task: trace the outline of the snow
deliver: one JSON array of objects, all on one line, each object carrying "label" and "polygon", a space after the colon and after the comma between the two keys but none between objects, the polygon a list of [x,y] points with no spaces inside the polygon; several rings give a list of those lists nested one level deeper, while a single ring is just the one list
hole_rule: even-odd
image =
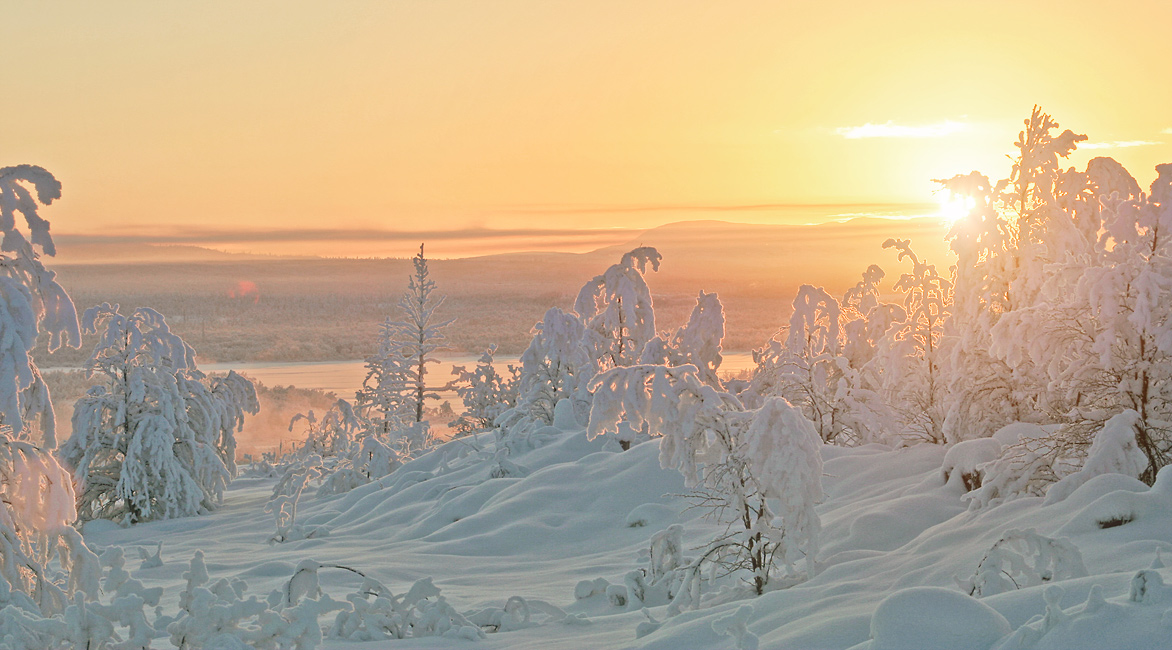
[{"label": "snow", "polygon": [[978,600],[953,590],[937,587],[915,587],[899,591],[884,599],[875,610],[871,622],[871,643],[860,646],[859,650],[924,650],[935,648],[948,648],[952,650],[984,650],[1011,631],[1008,621],[994,609]]},{"label": "snow", "polygon": [[960,442],[952,446],[945,455],[942,467],[945,481],[956,480],[963,482],[966,488],[970,490],[980,485],[981,475],[980,465],[999,458],[1003,444],[995,438],[979,438]]},{"label": "snow", "polygon": [[[977,630],[964,641],[984,650],[1046,609],[1045,589],[1061,585],[1064,609],[1080,608],[1096,583],[1111,606],[1099,613],[1073,613],[1028,647],[1101,648],[1105,634],[1079,635],[1080,626],[1136,627],[1120,639],[1134,639],[1138,648],[1167,628],[1164,611],[1172,606],[1126,602],[1135,572],[1151,567],[1157,548],[1172,554],[1172,472],[1166,470],[1151,490],[1132,478],[1107,473],[1091,479],[1057,504],[1027,497],[977,511],[967,511],[961,486],[943,480],[944,449],[929,444],[894,451],[877,444],[855,448],[822,447],[825,500],[817,507],[825,541],[819,556],[820,572],[810,580],[750,600],[708,591],[700,608],[669,617],[664,600],[646,602],[648,615],[630,607],[628,574],[655,564],[647,555],[657,534],[657,562],[670,564],[676,534],[682,556],[689,556],[721,527],[689,509],[682,475],[659,466],[659,440],[647,441],[621,453],[605,451],[603,439],[589,441],[581,428],[552,434],[545,445],[509,457],[530,470],[524,477],[489,478],[495,456],[491,443],[458,459],[464,441],[450,441],[380,480],[343,495],[317,498],[311,493],[302,498],[298,520],[331,529],[329,537],[267,545],[271,529],[256,525],[275,482],[270,478],[240,478],[226,490],[224,507],[207,516],[145,523],[128,528],[93,521],[85,527],[86,542],[95,549],[165,546],[163,566],[128,571],[147,588],[163,587],[162,611],[174,611],[187,583],[188,559],[202,549],[210,584],[222,578],[247,580],[248,596],[284,588],[303,561],[350,566],[400,593],[427,577],[457,613],[490,629],[477,648],[734,648],[741,622],[743,648],[756,636],[760,648],[938,647],[941,631]],[[1007,530],[1031,527],[1047,537],[1066,537],[1081,551],[1089,576],[977,598],[962,592],[955,580],[972,575],[982,557]],[[319,587],[335,601],[354,591],[359,579],[343,571],[319,570]],[[1130,523],[1104,529],[1093,523],[1119,506],[1137,515]],[[327,635],[319,647],[336,650],[360,646]],[[624,596],[623,606],[612,605],[606,593]],[[405,647],[441,647],[401,639]],[[472,642],[447,639],[444,648]],[[1170,583],[1172,572],[1156,569]],[[332,618],[322,617],[323,635]]]}]

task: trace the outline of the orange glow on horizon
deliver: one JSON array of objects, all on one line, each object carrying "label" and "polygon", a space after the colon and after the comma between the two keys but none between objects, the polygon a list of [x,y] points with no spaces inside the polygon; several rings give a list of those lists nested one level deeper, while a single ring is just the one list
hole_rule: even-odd
[{"label": "orange glow on horizon", "polygon": [[[1158,82],[1172,2],[1129,2],[1107,12],[1090,0],[1060,5],[989,0],[980,4],[929,2],[798,4],[754,0],[732,7],[695,0],[482,3],[468,0],[434,3],[354,2],[339,6],[301,1],[282,3],[279,18],[266,3],[142,4],[117,1],[61,8],[28,3],[9,7],[0,31],[0,52],[21,64],[8,71],[5,141],[9,163],[43,164],[64,183],[63,199],[46,213],[57,233],[100,232],[112,227],[321,228],[398,230],[493,228],[644,228],[694,218],[776,223],[815,222],[797,213],[711,213],[710,206],[931,203],[934,179],[979,170],[995,179],[1009,173],[1005,154],[1034,103],[1091,141],[1063,166],[1083,166],[1095,154],[1117,157],[1144,186],[1154,177],[1153,165],[1172,160],[1172,86]],[[322,243],[319,254],[338,254],[335,243]],[[1078,46],[1093,36],[1096,48]]]}]

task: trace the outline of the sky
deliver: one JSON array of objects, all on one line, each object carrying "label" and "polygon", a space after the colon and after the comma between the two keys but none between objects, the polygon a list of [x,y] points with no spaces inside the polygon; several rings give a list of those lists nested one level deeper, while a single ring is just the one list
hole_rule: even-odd
[{"label": "sky", "polygon": [[58,234],[203,244],[224,250],[368,256],[411,253],[416,233],[433,234],[438,256],[491,240],[497,248],[572,247],[624,237],[613,234],[691,218],[766,223],[812,223],[859,213],[918,215],[933,209],[933,179],[979,170],[996,178],[1008,174],[1007,153],[1034,103],[1091,140],[1068,163],[1082,168],[1091,156],[1112,155],[1147,186],[1155,164],[1172,161],[1172,84],[1167,83],[1169,2],[961,2],[957,1],[815,2],[409,0],[286,2],[198,2],[6,3],[0,10],[0,54],[6,62],[2,165],[29,163],[46,167],[64,183],[63,199],[43,213]]}]

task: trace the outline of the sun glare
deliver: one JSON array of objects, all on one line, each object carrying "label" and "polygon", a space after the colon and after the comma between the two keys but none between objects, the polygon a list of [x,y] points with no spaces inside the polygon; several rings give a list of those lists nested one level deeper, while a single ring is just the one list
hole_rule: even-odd
[{"label": "sun glare", "polygon": [[958,221],[968,215],[975,205],[975,201],[972,197],[955,194],[950,191],[945,189],[940,191],[936,196],[940,206],[938,214],[941,219],[950,226]]}]

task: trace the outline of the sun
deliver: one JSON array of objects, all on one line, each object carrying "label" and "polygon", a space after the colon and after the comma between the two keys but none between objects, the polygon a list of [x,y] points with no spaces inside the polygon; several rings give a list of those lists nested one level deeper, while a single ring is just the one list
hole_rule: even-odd
[{"label": "sun", "polygon": [[937,200],[940,206],[938,215],[949,227],[970,214],[976,203],[973,197],[953,193],[949,190],[943,189],[937,193]]}]

